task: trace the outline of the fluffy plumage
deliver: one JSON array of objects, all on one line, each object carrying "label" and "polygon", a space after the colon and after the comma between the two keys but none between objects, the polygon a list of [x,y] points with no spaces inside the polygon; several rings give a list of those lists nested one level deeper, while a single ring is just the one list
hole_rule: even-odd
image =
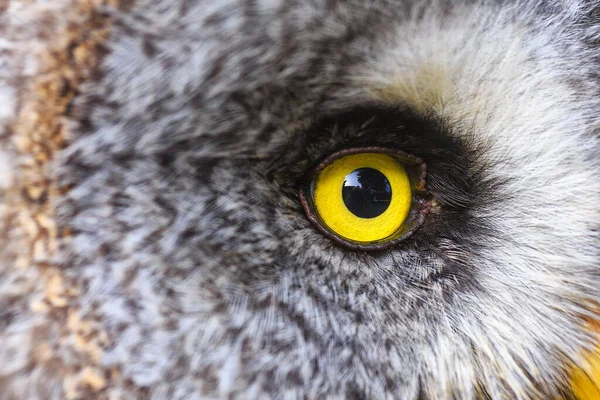
[{"label": "fluffy plumage", "polygon": [[[600,5],[596,2],[532,2],[278,1],[138,0],[135,4],[93,2],[74,11],[63,10],[82,34],[93,49],[78,58],[72,48],[58,40],[62,63],[80,75],[67,85],[74,98],[51,118],[62,123],[61,140],[34,172],[52,189],[32,207],[21,187],[31,178],[26,166],[33,150],[21,145],[28,101],[39,90],[10,75],[0,90],[6,124],[0,170],[16,166],[16,177],[1,184],[4,215],[0,262],[0,376],[1,398],[207,398],[231,396],[242,398],[549,398],[570,395],[566,369],[597,339],[584,326],[584,317],[593,318],[600,302],[600,166],[598,134],[600,119]],[[313,166],[335,150],[362,145],[386,145],[421,156],[428,163],[428,188],[439,204],[419,231],[399,247],[368,254],[341,248],[318,233],[305,218],[296,193]],[[6,15],[35,16],[44,2],[26,6],[12,0]],[[27,228],[33,225],[34,237],[54,235],[56,248],[38,249]],[[36,48],[28,43],[1,60],[25,60]],[[73,29],[57,19],[49,25],[64,38]],[[58,15],[66,2],[57,2],[50,15]],[[39,28],[43,17],[21,25]],[[3,27],[20,25],[4,16]],[[42,67],[31,76],[48,76]]]}]

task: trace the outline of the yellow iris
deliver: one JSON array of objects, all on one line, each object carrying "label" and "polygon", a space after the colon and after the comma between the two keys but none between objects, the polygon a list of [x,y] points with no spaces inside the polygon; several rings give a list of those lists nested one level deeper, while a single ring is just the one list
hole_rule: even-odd
[{"label": "yellow iris", "polygon": [[[342,157],[334,161],[320,172],[315,183],[314,192],[314,205],[321,220],[331,231],[344,238],[352,241],[365,243],[380,241],[393,237],[398,232],[409,213],[412,201],[411,184],[406,171],[401,163],[395,158],[389,155],[380,153],[361,153]],[[349,209],[342,190],[351,178],[352,173],[361,169],[372,169],[384,175],[384,181],[391,193],[391,198],[387,207],[381,214],[367,218],[361,217]]]}]

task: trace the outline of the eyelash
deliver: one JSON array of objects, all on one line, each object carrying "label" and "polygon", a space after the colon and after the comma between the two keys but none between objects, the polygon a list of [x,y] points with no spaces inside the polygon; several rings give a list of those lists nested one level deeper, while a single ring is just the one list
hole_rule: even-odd
[{"label": "eyelash", "polygon": [[[366,251],[375,251],[387,249],[409,238],[423,223],[430,210],[431,202],[426,188],[427,166],[421,158],[396,149],[384,147],[358,147],[338,151],[325,158],[312,172],[309,183],[303,185],[299,193],[300,201],[310,222],[325,236],[341,246],[355,250]],[[358,241],[341,235],[325,223],[322,214],[328,210],[319,210],[315,201],[315,188],[321,174],[338,161],[351,156],[361,156],[370,155],[377,160],[377,155],[393,157],[405,171],[409,181],[411,198],[408,214],[396,231],[390,235],[380,239],[371,241]],[[335,203],[337,208],[342,204],[339,199],[333,202],[324,202],[328,204]],[[360,224],[360,218],[351,217],[352,222]],[[335,196],[335,189],[328,195]],[[383,216],[386,210],[377,217]],[[391,197],[394,190],[390,190]],[[361,169],[360,164],[356,170]],[[339,178],[334,183],[339,183]],[[384,178],[390,179],[383,174]],[[347,184],[345,179],[343,185]]]}]

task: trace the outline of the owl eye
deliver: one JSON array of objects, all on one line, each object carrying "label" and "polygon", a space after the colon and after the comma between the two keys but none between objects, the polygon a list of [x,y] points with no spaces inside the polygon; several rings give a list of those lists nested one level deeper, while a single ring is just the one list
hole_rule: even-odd
[{"label": "owl eye", "polygon": [[419,158],[397,150],[375,147],[344,150],[331,155],[316,168],[311,183],[300,192],[300,198],[308,218],[322,233],[340,244],[354,249],[367,250],[379,250],[390,246],[410,236],[422,223],[429,210],[429,203],[426,199],[425,183],[426,171],[425,163]]}]

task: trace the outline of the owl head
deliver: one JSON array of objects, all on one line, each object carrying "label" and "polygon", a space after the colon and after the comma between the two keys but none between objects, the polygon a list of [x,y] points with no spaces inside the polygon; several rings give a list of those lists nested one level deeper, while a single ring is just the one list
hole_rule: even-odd
[{"label": "owl head", "polygon": [[7,1],[0,9],[0,172],[0,398],[53,399],[347,398],[352,399],[600,399],[600,326],[600,4],[596,1],[477,1],[141,0]]}]

